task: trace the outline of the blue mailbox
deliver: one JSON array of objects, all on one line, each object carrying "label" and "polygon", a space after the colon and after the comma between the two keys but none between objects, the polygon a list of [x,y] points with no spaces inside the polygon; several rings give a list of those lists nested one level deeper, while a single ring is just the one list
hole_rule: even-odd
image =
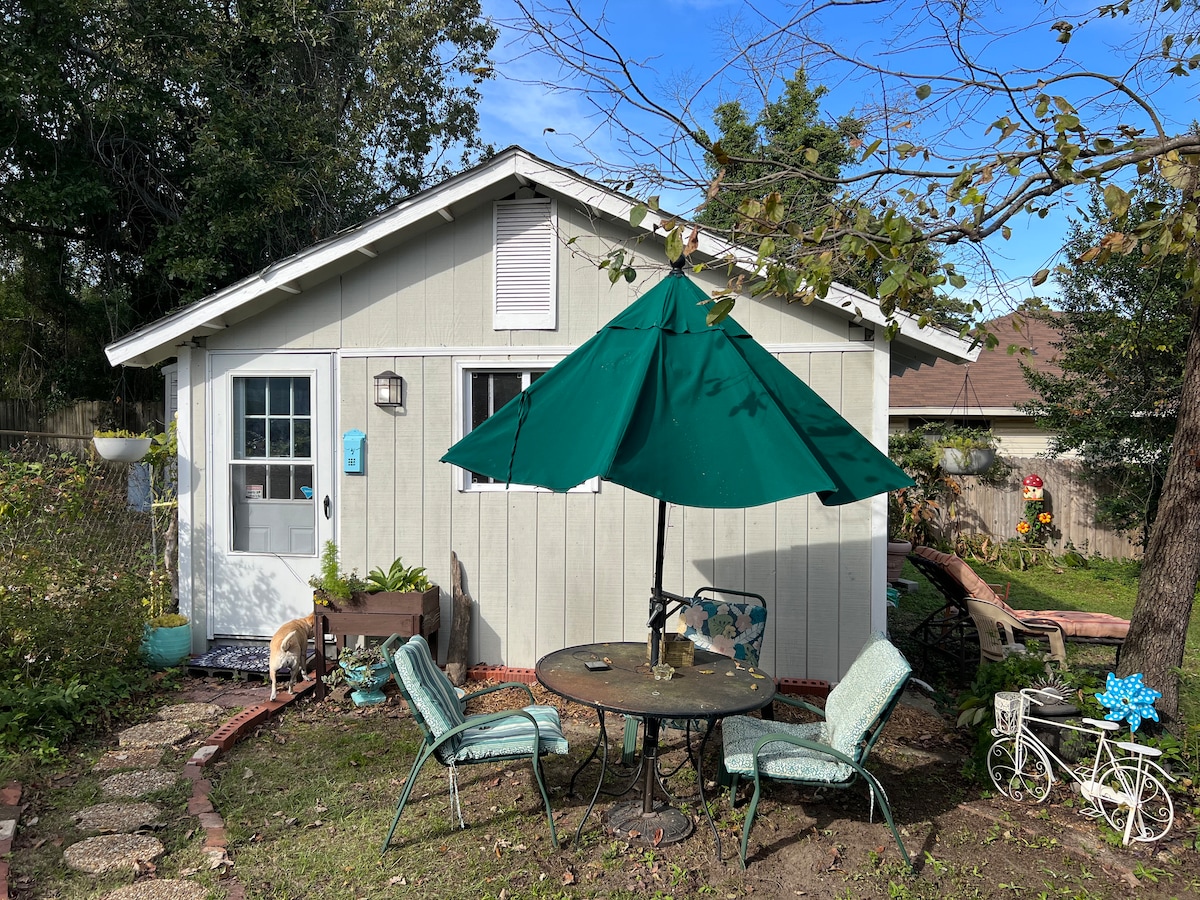
[{"label": "blue mailbox", "polygon": [[365,433],[356,429],[345,432],[343,438],[344,470],[345,474],[365,474]]}]

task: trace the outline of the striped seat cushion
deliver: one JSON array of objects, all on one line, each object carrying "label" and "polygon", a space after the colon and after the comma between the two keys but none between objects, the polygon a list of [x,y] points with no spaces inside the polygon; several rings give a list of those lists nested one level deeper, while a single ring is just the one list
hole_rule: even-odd
[{"label": "striped seat cushion", "polygon": [[[465,722],[458,693],[449,679],[435,664],[426,641],[417,634],[396,650],[394,660],[405,690],[435,740]],[[449,764],[454,758],[462,739],[460,735],[435,751],[439,761]]]},{"label": "striped seat cushion", "polygon": [[[454,759],[458,762],[473,761],[494,758],[533,755],[535,732],[533,724],[523,717],[514,716],[477,727],[468,727],[460,736]],[[537,724],[537,735],[542,753],[567,754],[568,743],[562,731],[558,712],[554,707],[534,705],[524,707],[524,711],[532,715]]]}]

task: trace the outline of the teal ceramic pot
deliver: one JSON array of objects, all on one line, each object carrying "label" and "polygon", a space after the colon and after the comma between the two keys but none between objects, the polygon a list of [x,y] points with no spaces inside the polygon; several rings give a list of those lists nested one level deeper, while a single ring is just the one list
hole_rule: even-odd
[{"label": "teal ceramic pot", "polygon": [[367,676],[367,666],[349,666],[342,664],[342,670],[348,683],[357,687],[350,695],[354,703],[359,706],[376,704],[384,702],[386,698],[382,690],[392,675],[388,668],[382,664],[371,667],[370,677]]},{"label": "teal ceramic pot", "polygon": [[178,626],[152,628],[148,625],[144,626],[144,632],[141,646],[142,656],[150,668],[158,671],[182,664],[190,656],[191,642],[190,623]]}]

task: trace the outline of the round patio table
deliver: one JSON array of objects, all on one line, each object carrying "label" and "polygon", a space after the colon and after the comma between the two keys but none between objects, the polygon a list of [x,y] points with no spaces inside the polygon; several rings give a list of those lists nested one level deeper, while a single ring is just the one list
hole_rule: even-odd
[{"label": "round patio table", "polygon": [[[692,829],[691,818],[669,805],[655,801],[659,728],[663,719],[704,720],[708,726],[696,761],[701,804],[716,838],[717,852],[720,857],[720,836],[704,798],[704,779],[701,771],[704,749],[716,721],[722,717],[754,711],[770,704],[776,692],[772,676],[718,654],[696,649],[693,666],[676,667],[670,680],[657,680],[649,668],[646,643],[614,642],[573,646],[545,655],[536,665],[537,679],[546,689],[562,697],[596,709],[601,730],[598,744],[580,770],[600,752],[601,772],[593,797],[576,833],[576,843],[600,793],[608,769],[605,715],[610,712],[640,717],[645,721],[641,767],[643,786],[641,802],[619,806],[607,817],[611,827],[656,843],[668,843],[686,838]],[[588,668],[588,664],[606,663],[607,668]]]}]

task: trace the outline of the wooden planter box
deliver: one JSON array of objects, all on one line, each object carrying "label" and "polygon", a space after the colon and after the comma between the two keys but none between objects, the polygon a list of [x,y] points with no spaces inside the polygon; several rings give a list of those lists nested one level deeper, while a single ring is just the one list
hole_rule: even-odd
[{"label": "wooden planter box", "polygon": [[314,601],[317,687],[316,694],[318,700],[324,696],[326,686],[318,679],[326,672],[325,647],[325,635],[344,638],[352,635],[387,637],[396,633],[408,638],[419,633],[427,640],[435,654],[440,623],[440,589],[436,585],[421,593],[379,592],[354,594],[350,601],[330,601],[328,605]]}]

